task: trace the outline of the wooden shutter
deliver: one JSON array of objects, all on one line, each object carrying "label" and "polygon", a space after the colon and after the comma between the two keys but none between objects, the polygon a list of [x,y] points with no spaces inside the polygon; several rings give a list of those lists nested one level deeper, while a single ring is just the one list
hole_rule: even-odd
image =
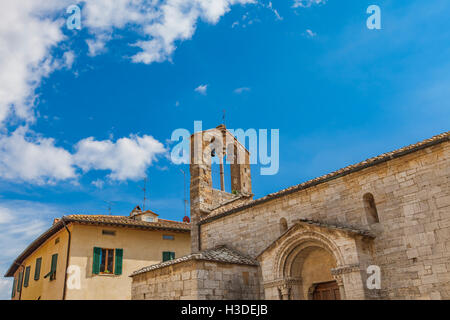
[{"label": "wooden shutter", "polygon": [[11,297],[13,298],[15,297],[16,287],[16,278],[14,278],[13,283],[12,292]]},{"label": "wooden shutter", "polygon": [[170,252],[170,259],[173,260],[175,259],[175,252]]},{"label": "wooden shutter", "polygon": [[162,257],[162,261],[164,262],[170,260],[170,252],[163,252]]},{"label": "wooden shutter", "polygon": [[92,273],[95,274],[99,274],[100,270],[101,251],[101,248],[95,247],[94,246],[93,253],[93,262]]},{"label": "wooden shutter", "polygon": [[115,266],[114,271],[115,275],[120,275],[122,274],[123,256],[123,249],[115,249]]},{"label": "wooden shutter", "polygon": [[21,292],[23,277],[23,272],[22,270],[19,274],[19,276],[17,286],[17,292]]},{"label": "wooden shutter", "polygon": [[55,280],[56,276],[57,263],[58,255],[59,254],[54,254],[52,255],[51,268],[51,273],[50,280]]},{"label": "wooden shutter", "polygon": [[27,266],[25,270],[24,286],[24,287],[28,287],[29,283],[29,279],[31,270],[31,266]]},{"label": "wooden shutter", "polygon": [[35,269],[34,280],[39,280],[40,276],[41,265],[42,263],[42,258],[37,258],[36,261]]}]

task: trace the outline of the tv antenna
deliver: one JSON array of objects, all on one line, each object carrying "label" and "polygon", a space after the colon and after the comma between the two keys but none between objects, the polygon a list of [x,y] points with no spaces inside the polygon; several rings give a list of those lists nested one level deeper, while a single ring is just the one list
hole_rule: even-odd
[{"label": "tv antenna", "polygon": [[114,202],[110,201],[102,201],[108,204],[108,214],[111,215],[111,209],[114,204]]},{"label": "tv antenna", "polygon": [[187,217],[187,206],[186,189],[186,175],[185,171],[180,168],[178,169],[183,173],[184,177],[184,201],[183,199],[184,205],[184,217]]},{"label": "tv antenna", "polygon": [[142,187],[140,187],[144,193],[143,204],[142,212],[143,211],[145,211],[145,206],[147,198],[146,196],[147,188],[147,177],[145,177],[144,180],[144,186]]},{"label": "tv antenna", "polygon": [[223,110],[222,121],[225,126],[226,113],[226,111],[224,108]]}]

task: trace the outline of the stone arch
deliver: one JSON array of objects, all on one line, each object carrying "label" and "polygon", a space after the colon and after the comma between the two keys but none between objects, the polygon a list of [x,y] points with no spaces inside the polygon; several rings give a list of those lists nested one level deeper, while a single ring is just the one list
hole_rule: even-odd
[{"label": "stone arch", "polygon": [[316,231],[305,230],[303,231],[294,233],[284,241],[277,251],[273,272],[279,279],[290,275],[285,272],[286,264],[294,252],[308,246],[312,246],[312,245],[321,247],[329,252],[335,257],[337,265],[345,265],[343,257],[338,247],[330,238],[323,234]]},{"label": "stone arch", "polygon": [[[307,299],[311,298],[311,287],[318,282],[335,281],[334,277],[331,272],[332,269],[340,266],[345,265],[343,257],[337,245],[328,236],[317,231],[304,230],[299,232],[295,232],[282,243],[277,252],[274,263],[273,271],[277,279],[281,279],[285,288],[285,298],[292,299]],[[320,276],[312,274],[305,275],[306,269],[313,270],[311,262],[315,259],[321,259],[317,267],[319,272],[325,270]]]}]

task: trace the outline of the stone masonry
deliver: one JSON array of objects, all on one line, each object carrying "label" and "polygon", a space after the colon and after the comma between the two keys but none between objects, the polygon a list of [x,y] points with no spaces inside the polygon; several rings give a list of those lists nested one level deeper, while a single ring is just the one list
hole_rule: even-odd
[{"label": "stone masonry", "polygon": [[[206,261],[189,257],[170,265],[161,265],[133,274],[133,297],[137,299],[248,299],[313,299],[316,288],[323,283],[336,283],[340,293],[340,299],[450,299],[450,132],[423,141],[367,160],[281,191],[253,200],[249,164],[233,165],[234,194],[213,190],[211,180],[211,164],[209,156],[214,139],[203,138],[206,131],[192,136],[191,151],[191,192],[192,252],[201,256],[220,248],[227,248],[250,263],[235,263],[240,260]],[[379,267],[381,274],[381,288],[368,288],[367,283],[369,265]],[[234,141],[234,152],[248,161],[248,151]],[[223,125],[214,130],[224,137],[229,133]],[[208,149],[200,155],[194,144],[199,144]],[[229,151],[227,146],[222,155]]]}]

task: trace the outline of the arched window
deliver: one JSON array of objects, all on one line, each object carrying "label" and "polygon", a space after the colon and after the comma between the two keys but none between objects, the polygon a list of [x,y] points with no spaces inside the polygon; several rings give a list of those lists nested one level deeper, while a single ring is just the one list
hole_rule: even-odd
[{"label": "arched window", "polygon": [[281,218],[279,223],[280,227],[280,234],[282,234],[288,229],[287,220],[285,218]]},{"label": "arched window", "polygon": [[370,193],[366,193],[363,197],[364,207],[366,215],[366,218],[369,225],[380,222],[379,221],[379,219],[377,210],[374,198],[372,194]]}]

